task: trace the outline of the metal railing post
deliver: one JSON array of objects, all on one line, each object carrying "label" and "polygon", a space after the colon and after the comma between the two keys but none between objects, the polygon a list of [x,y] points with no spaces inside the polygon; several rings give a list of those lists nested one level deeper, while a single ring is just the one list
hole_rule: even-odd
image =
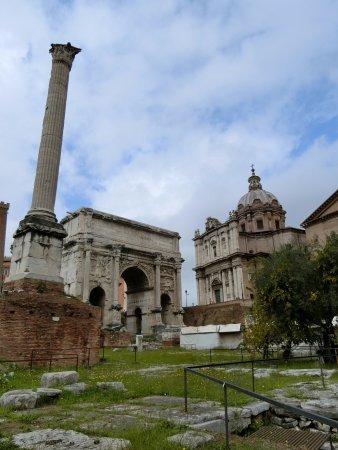
[{"label": "metal railing post", "polygon": [[91,350],[92,349],[88,348],[88,353],[87,368],[91,367],[90,366],[90,354]]},{"label": "metal railing post", "polygon": [[227,387],[225,383],[223,384],[224,396],[224,407],[225,419],[224,417],[225,423],[225,438],[226,450],[230,450],[230,440],[229,425],[228,414],[227,395]]},{"label": "metal railing post", "polygon": [[318,355],[318,359],[320,368],[320,372],[322,381],[323,388],[325,389],[325,384],[323,370],[321,357],[322,356]]},{"label": "metal railing post", "polygon": [[187,370],[188,369],[184,368],[184,396],[185,408],[185,412],[187,412],[188,403],[188,399],[187,394],[188,396],[187,389]]},{"label": "metal railing post", "polygon": [[211,364],[212,360],[212,350],[210,347],[209,352],[209,361]]},{"label": "metal railing post", "polygon": [[135,344],[134,349],[134,361],[136,364],[137,360],[136,355],[137,351],[137,347]]},{"label": "metal railing post", "polygon": [[49,366],[49,371],[51,371],[52,359],[52,353],[50,353]]}]

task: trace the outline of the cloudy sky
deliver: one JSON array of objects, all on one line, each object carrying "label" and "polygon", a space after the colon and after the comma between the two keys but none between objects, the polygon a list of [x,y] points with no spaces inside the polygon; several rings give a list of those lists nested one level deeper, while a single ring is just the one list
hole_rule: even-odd
[{"label": "cloudy sky", "polygon": [[0,199],[11,204],[8,219],[6,254],[8,254],[13,232],[30,207],[35,168],[51,67],[50,44],[70,42],[83,50],[75,59],[70,79],[60,174],[55,212],[60,220],[69,211],[85,206],[176,231],[181,235],[181,252],[184,259],[182,289],[189,292],[188,303],[196,302],[195,294],[193,237],[195,229],[203,230],[206,217],[213,216],[224,222],[241,197],[247,190],[251,163],[262,178],[263,188],[275,194],[287,211],[287,225],[297,226],[338,187],[338,0],[12,0],[0,2],[0,124],[1,180]]}]

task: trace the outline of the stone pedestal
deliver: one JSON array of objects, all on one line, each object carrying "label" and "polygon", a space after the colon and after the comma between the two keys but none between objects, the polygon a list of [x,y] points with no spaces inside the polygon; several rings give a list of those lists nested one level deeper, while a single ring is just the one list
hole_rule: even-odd
[{"label": "stone pedestal", "polygon": [[64,283],[60,275],[61,261],[62,243],[66,233],[62,225],[58,224],[37,216],[28,216],[21,221],[15,234],[12,249],[12,254],[10,275],[7,280],[6,284],[22,279],[32,279]]},{"label": "stone pedestal", "polygon": [[22,279],[33,279],[63,283],[63,280],[60,275],[62,243],[67,234],[62,225],[58,224],[54,212],[55,198],[56,194],[62,143],[69,75],[74,58],[81,51],[69,43],[65,45],[59,44],[52,44],[50,51],[53,59],[42,131],[31,207],[26,216],[20,223],[18,228],[14,235],[10,273],[7,282],[12,283]]}]

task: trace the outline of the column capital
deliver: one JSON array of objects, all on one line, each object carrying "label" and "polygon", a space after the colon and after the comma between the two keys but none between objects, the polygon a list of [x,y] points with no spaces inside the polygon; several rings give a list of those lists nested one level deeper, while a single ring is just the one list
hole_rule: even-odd
[{"label": "column capital", "polygon": [[156,265],[160,265],[162,260],[162,254],[160,253],[155,253],[154,256],[154,264]]},{"label": "column capital", "polygon": [[112,245],[112,254],[115,258],[119,258],[121,255],[122,250],[123,246],[124,245],[118,244],[114,244],[116,245]]},{"label": "column capital", "polygon": [[175,267],[177,270],[181,270],[182,266],[182,264],[184,261],[184,259],[182,258],[180,258],[176,260],[175,263]]},{"label": "column capital", "polygon": [[81,49],[74,47],[69,43],[65,44],[67,45],[61,44],[51,44],[51,47],[49,51],[52,54],[53,62],[61,62],[66,63],[69,68],[69,70],[71,70],[72,64],[76,55],[80,52],[81,52]]},{"label": "column capital", "polygon": [[2,201],[0,203],[0,210],[6,211],[7,212],[9,208],[10,204],[8,203],[6,203]]}]

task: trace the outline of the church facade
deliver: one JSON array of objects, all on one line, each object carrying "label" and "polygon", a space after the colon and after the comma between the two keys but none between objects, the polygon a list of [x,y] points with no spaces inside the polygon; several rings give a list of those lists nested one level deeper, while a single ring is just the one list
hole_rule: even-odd
[{"label": "church facade", "polygon": [[196,267],[195,267],[198,298],[199,305],[238,301],[250,303],[253,297],[252,292],[251,279],[255,269],[256,257],[266,255],[276,250],[282,245],[289,242],[305,240],[305,230],[285,226],[285,217],[286,213],[276,197],[269,192],[263,189],[260,177],[255,174],[255,170],[253,168],[249,180],[249,191],[240,198],[236,210],[230,212],[228,219],[222,222],[215,218],[209,217],[206,221],[205,230],[202,234],[197,230],[194,238]]}]

